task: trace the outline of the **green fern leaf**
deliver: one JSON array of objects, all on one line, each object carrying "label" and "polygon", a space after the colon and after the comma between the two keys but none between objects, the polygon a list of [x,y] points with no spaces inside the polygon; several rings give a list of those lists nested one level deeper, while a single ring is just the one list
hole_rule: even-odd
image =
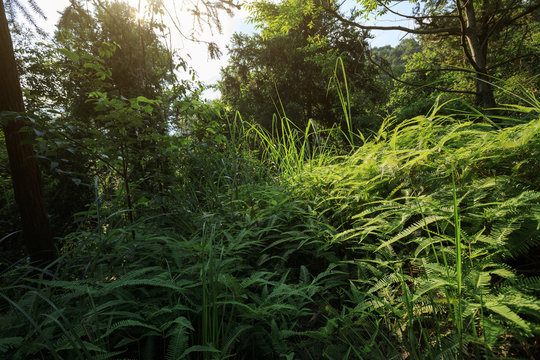
[{"label": "green fern leaf", "polygon": [[122,328],[129,328],[140,327],[148,329],[154,331],[159,334],[161,333],[160,329],[152,325],[143,323],[141,321],[135,320],[124,320],[118,322],[114,324],[100,337],[101,339],[105,338],[111,334],[115,331]]},{"label": "green fern leaf", "polygon": [[20,347],[24,339],[21,337],[7,337],[5,338],[0,338],[0,352],[3,353],[7,352],[10,348],[15,348]]},{"label": "green fern leaf", "polygon": [[[188,338],[185,325],[181,323],[177,323],[177,325],[172,330],[168,332],[168,338],[170,338],[167,348],[166,360],[177,360],[182,358],[182,354],[185,352],[188,345]],[[190,328],[191,325],[188,321]]]},{"label": "green fern leaf", "polygon": [[376,252],[382,249],[409,235],[415,231],[437,221],[448,218],[445,216],[436,215],[432,215],[428,217],[413,224],[396,235],[390,239],[384,242],[376,248]]},{"label": "green fern leaf", "polygon": [[518,326],[524,330],[528,333],[531,331],[530,327],[524,319],[523,319],[517,314],[507,306],[503,304],[501,304],[497,301],[487,301],[483,304],[486,308],[494,312],[513,323]]}]

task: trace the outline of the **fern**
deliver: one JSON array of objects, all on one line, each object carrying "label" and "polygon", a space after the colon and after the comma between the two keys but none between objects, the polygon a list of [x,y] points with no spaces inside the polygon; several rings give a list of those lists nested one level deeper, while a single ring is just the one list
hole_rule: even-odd
[{"label": "fern", "polygon": [[[167,337],[168,341],[166,359],[171,360],[181,359],[182,354],[186,352],[188,344],[188,338],[185,325],[181,323],[176,323],[167,333]],[[191,324],[188,325],[191,327]]]},{"label": "fern", "polygon": [[[232,152],[215,159],[204,152],[204,166],[177,168],[168,199],[170,213],[165,216],[143,215],[129,227],[122,227],[119,209],[103,200],[102,216],[108,223],[107,233],[82,230],[63,239],[64,254],[57,267],[48,269],[49,280],[30,278],[35,269],[22,262],[0,270],[0,353],[2,358],[139,358],[151,349],[141,339],[151,337],[163,344],[163,357],[168,359],[343,358],[412,358],[449,359],[473,357],[499,358],[507,347],[532,346],[540,325],[539,278],[521,270],[522,260],[533,256],[539,244],[539,192],[537,168],[540,120],[498,130],[468,116],[440,116],[437,104],[429,115],[384,128],[347,154],[335,147],[307,152],[308,142],[291,129],[291,138],[275,145],[270,137],[257,142],[265,133],[260,128],[234,129],[234,134],[250,140],[249,148],[239,143]],[[188,157],[201,150],[190,146],[182,155]],[[263,170],[261,164],[273,163],[274,170]],[[463,277],[459,286],[456,280],[458,273]],[[457,229],[462,240],[456,242]],[[136,213],[145,213],[143,205]]]},{"label": "fern", "polygon": [[7,352],[10,348],[16,348],[22,345],[22,344],[24,340],[22,337],[3,337],[5,338],[0,338],[0,352],[3,353]]},{"label": "fern", "polygon": [[446,218],[446,216],[441,216],[433,215],[417,222],[411,225],[407,228],[403,230],[389,240],[382,243],[376,250],[377,251],[394,243],[406,237],[416,231],[423,228],[428,225],[435,222]]},{"label": "fern", "polygon": [[128,329],[135,328],[139,327],[154,331],[155,333],[160,334],[160,330],[158,327],[136,320],[131,319],[127,320],[123,320],[115,323],[109,328],[107,330],[100,338],[104,338],[108,336],[114,332],[118,329],[122,329],[126,328]]}]

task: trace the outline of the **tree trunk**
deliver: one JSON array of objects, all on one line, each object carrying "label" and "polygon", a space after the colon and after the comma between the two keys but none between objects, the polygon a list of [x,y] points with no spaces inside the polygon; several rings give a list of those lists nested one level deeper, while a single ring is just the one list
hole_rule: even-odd
[{"label": "tree trunk", "polygon": [[486,109],[495,108],[497,105],[494,96],[493,92],[493,88],[491,84],[492,79],[488,76],[486,72],[478,72],[476,80],[476,93],[477,91],[476,100],[476,104],[481,106]]},{"label": "tree trunk", "polygon": [[473,0],[465,0],[464,9],[465,26],[464,33],[470,52],[470,57],[474,68],[476,72],[476,104],[486,108],[495,108],[496,104],[490,78],[487,72],[487,60],[488,38],[487,34],[482,34],[482,30],[478,24],[474,7]]},{"label": "tree trunk", "polygon": [[[32,261],[42,264],[46,264],[56,258],[56,250],[54,245],[47,215],[45,209],[41,188],[40,174],[31,144],[31,134],[22,128],[27,124],[19,117],[15,118],[10,116],[2,127],[4,132],[15,197],[21,216],[23,235],[28,253]],[[0,0],[0,112],[5,111],[20,113],[25,111],[21,88],[17,72],[12,43],[4,8],[3,1]]]}]

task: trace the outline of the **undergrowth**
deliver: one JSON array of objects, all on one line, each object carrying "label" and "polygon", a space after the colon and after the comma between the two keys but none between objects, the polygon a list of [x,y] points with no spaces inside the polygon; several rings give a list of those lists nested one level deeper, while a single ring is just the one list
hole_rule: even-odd
[{"label": "undergrowth", "polygon": [[513,109],[528,111],[530,119],[501,128],[500,121],[473,114],[438,115],[438,104],[429,114],[398,124],[386,120],[378,133],[358,135],[346,131],[350,154],[332,145],[338,130],[318,131],[312,123],[305,129],[294,129],[284,117],[278,137],[235,118],[217,155],[198,147],[189,151],[191,158],[183,162],[176,186],[171,188],[166,211],[145,216],[127,226],[120,220],[125,213],[113,209],[98,193],[88,212],[87,225],[59,241],[63,255],[46,269],[34,268],[23,260],[13,263],[2,262],[0,292],[0,358],[11,359],[373,359],[540,358],[540,275],[538,270],[540,235],[540,121],[537,108]]}]

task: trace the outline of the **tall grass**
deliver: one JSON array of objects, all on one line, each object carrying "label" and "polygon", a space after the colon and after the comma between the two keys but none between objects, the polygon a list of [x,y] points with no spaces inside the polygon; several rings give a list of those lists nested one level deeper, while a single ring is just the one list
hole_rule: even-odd
[{"label": "tall grass", "polygon": [[[503,339],[518,339],[524,345],[538,326],[538,316],[531,313],[540,306],[534,284],[530,288],[514,287],[515,282],[537,283],[539,277],[527,278],[520,274],[534,269],[516,271],[511,266],[524,250],[538,245],[538,230],[523,224],[538,224],[539,177],[534,169],[538,164],[538,117],[528,123],[500,130],[482,119],[463,121],[457,116],[438,116],[438,105],[428,116],[412,119],[405,124],[380,130],[386,137],[374,136],[343,161],[304,170],[293,185],[301,197],[321,200],[314,206],[317,212],[327,217],[330,223],[340,230],[332,242],[347,247],[349,256],[357,267],[356,283],[360,290],[372,294],[373,312],[387,321],[388,330],[402,345],[401,355],[414,358],[471,357],[473,351],[479,356],[501,356],[500,347],[513,348]],[[531,347],[506,352],[533,351]],[[355,307],[349,309],[352,317],[356,312]]]},{"label": "tall grass", "polygon": [[[380,359],[533,358],[539,354],[534,342],[540,327],[539,275],[536,267],[525,264],[540,244],[540,148],[538,107],[528,111],[529,120],[498,128],[493,126],[494,120],[472,114],[439,115],[440,108],[452,104],[435,104],[431,112],[397,125],[389,118],[378,132],[362,139],[349,128],[321,131],[310,121],[304,130],[296,128],[285,116],[279,118],[281,132],[272,134],[235,116],[213,149],[191,145],[185,159],[179,163],[177,185],[170,192],[166,212],[139,219],[128,227],[115,220],[121,211],[107,206],[111,200],[98,193],[86,221],[98,226],[86,226],[62,240],[63,256],[48,268],[38,272],[23,262],[1,266],[0,292],[0,354],[1,358],[110,359]],[[349,154],[334,145],[334,139],[346,135]]]}]

